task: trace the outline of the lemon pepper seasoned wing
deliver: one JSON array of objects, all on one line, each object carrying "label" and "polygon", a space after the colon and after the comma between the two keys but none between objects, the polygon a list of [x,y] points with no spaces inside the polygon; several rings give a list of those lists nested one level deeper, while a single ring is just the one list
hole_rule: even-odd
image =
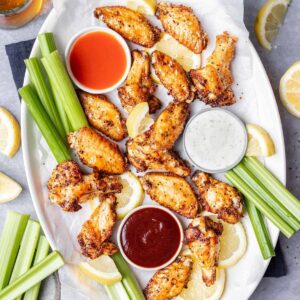
[{"label": "lemon pepper seasoned wing", "polygon": [[188,227],[185,232],[185,241],[188,246],[196,258],[200,262],[202,269],[202,278],[207,287],[213,285],[216,279],[216,268],[218,264],[220,243],[219,240],[219,236],[222,234],[223,228],[222,224],[215,222],[208,217],[199,217],[194,219]]},{"label": "lemon pepper seasoned wing", "polygon": [[126,81],[124,85],[118,89],[118,93],[121,103],[123,107],[126,112],[130,113],[133,108],[138,104],[142,102],[148,102],[149,106],[149,112],[153,113],[161,107],[161,103],[153,94],[155,91],[155,86],[152,79],[150,75],[150,58],[147,52],[144,51],[134,50],[132,51],[133,63],[131,69],[127,77]]},{"label": "lemon pepper seasoned wing", "polygon": [[237,189],[226,183],[218,180],[214,178],[208,174],[203,172],[197,172],[192,178],[198,190],[205,210],[217,214],[219,218],[226,222],[233,224],[237,223],[243,215],[243,201],[242,196]]},{"label": "lemon pepper seasoned wing", "polygon": [[175,262],[164,268],[156,272],[151,279],[148,284],[144,292],[147,300],[166,300],[175,297],[180,294],[180,293],[187,284],[192,270],[193,262],[191,258],[187,256],[179,256]]},{"label": "lemon pepper seasoned wing", "polygon": [[201,101],[212,106],[224,106],[234,104],[236,100],[233,92],[231,86],[233,82],[233,78],[230,69],[230,65],[235,53],[235,45],[237,41],[236,37],[232,36],[227,32],[224,33],[216,37],[216,46],[214,51],[208,59],[206,66],[200,69],[190,71],[190,75],[199,95]]},{"label": "lemon pepper seasoned wing", "polygon": [[199,209],[198,199],[194,193],[192,188],[188,182],[183,178],[179,176],[169,173],[154,172],[152,173],[148,173],[140,178],[144,189],[151,199],[168,208],[188,218],[195,218]]},{"label": "lemon pepper seasoned wing", "polygon": [[68,133],[68,141],[72,149],[74,149],[82,162],[89,167],[102,172],[106,174],[121,174],[125,172],[127,167],[126,162],[122,154],[117,145],[107,139],[99,133],[90,128],[84,127],[73,133]]},{"label": "lemon pepper seasoned wing", "polygon": [[105,95],[96,95],[81,91],[77,91],[85,113],[89,122],[93,127],[112,139],[116,141],[119,141],[123,139],[127,136],[125,121],[122,117],[117,107],[112,103],[108,99]]},{"label": "lemon pepper seasoned wing", "polygon": [[194,14],[192,9],[183,5],[179,5],[168,3],[161,2],[157,6],[157,10],[156,14],[160,20],[165,31],[176,39],[180,43],[195,53],[199,54],[206,48],[208,40],[207,34],[204,31],[198,18]]},{"label": "lemon pepper seasoned wing", "polygon": [[96,259],[98,257],[103,254],[112,255],[118,251],[117,246],[107,240],[111,237],[113,228],[117,220],[117,216],[115,211],[116,201],[116,197],[112,194],[108,194],[100,198],[100,203],[96,209],[93,212],[90,218],[84,223],[78,236],[77,235],[78,242],[81,248],[82,254],[92,259]]},{"label": "lemon pepper seasoned wing", "polygon": [[135,43],[148,48],[152,47],[158,40],[160,36],[160,30],[152,25],[143,14],[123,6],[108,6],[104,7],[99,7],[95,9],[94,13],[95,17],[100,19],[102,21],[109,27],[117,32],[122,36],[128,40]]},{"label": "lemon pepper seasoned wing", "polygon": [[166,54],[157,50],[152,53],[152,63],[154,67],[156,74],[164,86],[174,98],[175,102],[185,102],[189,103],[193,101],[195,96],[195,89],[191,83],[185,71],[181,65],[175,60]]}]

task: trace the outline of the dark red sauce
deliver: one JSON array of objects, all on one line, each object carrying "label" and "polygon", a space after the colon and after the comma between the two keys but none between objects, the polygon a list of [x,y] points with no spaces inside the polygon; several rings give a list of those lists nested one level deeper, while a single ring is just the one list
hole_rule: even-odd
[{"label": "dark red sauce", "polygon": [[173,257],[180,246],[180,229],[178,224],[172,216],[163,210],[156,208],[144,208],[133,213],[126,221],[122,228],[120,240],[124,252],[129,259],[137,265],[148,268],[154,268],[163,265]]}]

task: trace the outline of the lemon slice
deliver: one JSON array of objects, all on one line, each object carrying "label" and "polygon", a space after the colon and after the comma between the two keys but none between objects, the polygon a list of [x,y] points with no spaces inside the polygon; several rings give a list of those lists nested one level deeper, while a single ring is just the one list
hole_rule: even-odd
[{"label": "lemon slice", "polygon": [[150,117],[149,112],[149,106],[147,102],[143,102],[138,104],[133,108],[127,119],[126,124],[129,136],[133,138],[139,134],[140,134],[147,130],[154,122],[154,120]]},{"label": "lemon slice", "polygon": [[255,32],[258,40],[262,47],[267,48],[265,49],[272,50],[272,43],[275,39],[282,24],[287,11],[290,0],[268,0],[260,9],[257,15],[255,25]]},{"label": "lemon slice", "polygon": [[268,133],[267,131],[260,126],[255,124],[247,124],[248,140],[248,147],[246,152],[246,156],[270,156],[274,154],[275,152],[275,147],[272,139]]},{"label": "lemon slice", "polygon": [[83,262],[79,264],[80,269],[89,277],[97,282],[98,282],[102,284],[109,285],[114,284],[121,281],[122,277],[122,276],[118,270],[112,258],[111,258],[107,255],[101,255],[100,257],[94,260],[91,260],[87,262]]},{"label": "lemon slice", "polygon": [[[148,51],[151,53],[157,50],[165,53],[170,56],[183,66],[182,67],[188,72],[192,69],[196,69],[200,68],[201,64],[201,55],[193,53],[193,52],[184,46],[179,43],[178,41],[168,34],[162,32],[160,40]],[[160,83],[159,79],[155,73],[154,69],[152,67],[151,74],[153,79],[156,83]]]},{"label": "lemon slice", "polygon": [[286,71],[286,72],[281,79],[279,89],[281,101],[288,111],[293,115],[299,118],[300,118],[300,61],[299,61],[295,63]]},{"label": "lemon slice", "polygon": [[143,14],[150,15],[155,15],[156,7],[156,0],[127,0],[127,7],[137,11]]},{"label": "lemon slice", "polygon": [[20,145],[20,128],[18,123],[11,113],[2,107],[0,107],[0,152],[10,157],[14,156],[15,154],[18,150]]},{"label": "lemon slice", "polygon": [[10,201],[15,199],[18,197],[22,190],[22,188],[19,184],[9,177],[1,172],[0,173],[0,203],[2,203]]},{"label": "lemon slice", "polygon": [[120,176],[123,187],[121,193],[116,194],[117,200],[117,205],[116,210],[118,218],[118,219],[122,219],[123,218],[133,209],[142,204],[144,197],[144,191],[141,184],[139,180],[132,172],[128,171]]}]

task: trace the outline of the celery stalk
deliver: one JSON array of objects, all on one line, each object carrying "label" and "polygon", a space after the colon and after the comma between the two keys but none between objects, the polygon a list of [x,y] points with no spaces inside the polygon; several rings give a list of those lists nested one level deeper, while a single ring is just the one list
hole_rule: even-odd
[{"label": "celery stalk", "polygon": [[118,282],[112,285],[106,285],[104,286],[106,291],[108,294],[111,300],[121,300],[119,299],[126,300],[130,300],[129,296],[127,294],[126,290],[123,285],[122,282]]},{"label": "celery stalk", "polygon": [[300,221],[300,201],[288,191],[284,185],[266,168],[263,165],[263,164],[253,157],[245,157],[243,161],[245,165],[261,182],[295,217]]},{"label": "celery stalk", "polygon": [[53,89],[55,89],[58,96],[64,108],[73,131],[75,131],[83,127],[88,126],[88,123],[72,83],[60,56],[58,52],[55,51],[41,59],[47,73]]},{"label": "celery stalk", "polygon": [[4,288],[8,284],[14,265],[18,252],[20,243],[22,239],[26,226],[30,216],[28,215],[23,215],[12,211],[8,211],[3,229],[1,236],[0,243],[0,290]]},{"label": "celery stalk", "polygon": [[19,93],[27,105],[28,109],[30,110],[31,114],[40,130],[58,163],[60,163],[67,160],[71,160],[71,157],[67,147],[60,136],[56,128],[47,114],[44,108],[41,103],[37,94],[33,87],[29,85],[27,85],[20,89],[19,88]]},{"label": "celery stalk", "polygon": [[55,51],[57,49],[54,38],[53,33],[49,32],[47,32],[38,35],[38,40],[41,51],[43,57],[48,55]]},{"label": "celery stalk", "polygon": [[268,229],[265,223],[264,218],[260,212],[255,206],[252,202],[245,198],[245,204],[255,235],[259,246],[263,257],[265,260],[275,256],[275,252],[273,246]]},{"label": "celery stalk", "polygon": [[300,221],[295,218],[278,199],[273,196],[250,171],[246,167],[242,161],[232,170],[249,185],[271,208],[273,208],[280,217],[296,231],[300,230]]},{"label": "celery stalk", "polygon": [[145,298],[134,275],[127,263],[120,252],[115,253],[112,257],[118,269],[122,276],[122,282],[127,292],[127,293],[131,300],[140,300],[145,299]]},{"label": "celery stalk", "polygon": [[54,251],[45,258],[40,262],[31,268],[25,273],[19,277],[12,283],[2,290],[0,292],[0,300],[12,300],[21,295],[26,291],[37,284],[50,275],[58,269],[64,265],[64,261],[62,257],[58,251]]},{"label": "celery stalk", "polygon": [[[31,266],[35,252],[40,232],[40,225],[37,221],[29,220],[26,227],[21,243],[16,261],[10,279],[9,283],[13,282],[20,276],[26,272]],[[15,299],[21,300],[21,296]]]},{"label": "celery stalk", "polygon": [[[35,265],[40,262],[46,257],[47,257],[50,247],[50,246],[45,236],[40,236],[40,237],[33,264]],[[37,300],[41,283],[42,282],[39,282],[25,293],[23,300]]]},{"label": "celery stalk", "polygon": [[235,172],[231,170],[225,173],[225,177],[247,198],[252,201],[256,208],[260,210],[260,212],[266,216],[286,237],[290,238],[296,231],[291,227],[283,220],[279,216],[273,209],[262,200],[260,196],[256,194],[256,192],[249,187]]}]

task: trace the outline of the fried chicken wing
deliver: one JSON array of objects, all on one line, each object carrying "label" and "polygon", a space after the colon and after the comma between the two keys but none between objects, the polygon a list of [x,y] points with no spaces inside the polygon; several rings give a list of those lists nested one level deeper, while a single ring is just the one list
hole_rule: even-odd
[{"label": "fried chicken wing", "polygon": [[152,25],[143,14],[123,6],[108,6],[104,7],[99,7],[95,9],[94,13],[95,17],[100,19],[102,21],[109,27],[117,32],[122,36],[128,40],[135,43],[148,48],[152,47],[158,40],[160,36],[160,30]]},{"label": "fried chicken wing", "polygon": [[185,231],[185,241],[189,247],[192,252],[199,261],[201,265],[202,269],[202,278],[207,287],[213,285],[216,279],[216,268],[218,264],[219,252],[219,236],[222,234],[223,228],[222,224],[215,222],[208,217],[199,217],[195,218]]},{"label": "fried chicken wing", "polygon": [[243,200],[242,196],[237,189],[226,183],[220,181],[214,178],[208,174],[203,172],[197,172],[192,178],[199,192],[203,206],[207,211],[217,214],[219,219],[221,219],[226,222],[233,224],[237,223],[243,215]]},{"label": "fried chicken wing", "polygon": [[116,202],[116,198],[113,194],[109,194],[100,198],[100,203],[98,207],[94,210],[90,218],[84,223],[78,236],[77,235],[78,242],[81,248],[82,254],[92,259],[96,259],[98,257],[103,254],[111,255],[117,252],[118,250],[117,246],[110,242],[108,240],[112,234],[113,228],[117,220],[117,216],[115,210]]},{"label": "fried chicken wing", "polygon": [[164,268],[156,272],[151,279],[148,284],[144,292],[147,300],[166,300],[175,297],[180,294],[183,289],[187,284],[192,270],[193,262],[191,258],[187,256],[179,256],[175,262]]},{"label": "fried chicken wing", "polygon": [[133,63],[131,69],[126,80],[125,85],[118,89],[118,93],[121,103],[123,107],[126,112],[130,113],[133,108],[139,103],[144,102],[148,102],[149,106],[149,112],[153,113],[161,107],[161,103],[153,94],[155,91],[155,86],[152,79],[150,75],[150,58],[147,52],[136,50],[132,50]]},{"label": "fried chicken wing", "polygon": [[81,209],[80,203],[84,202],[106,193],[119,193],[122,189],[122,184],[118,176],[112,176],[102,177],[97,171],[88,175],[83,175],[76,161],[67,161],[57,165],[53,171],[51,177],[48,182],[48,189],[49,191],[48,196],[51,202],[60,205],[63,209],[63,210],[72,212]]},{"label": "fried chicken wing", "polygon": [[121,174],[125,172],[127,167],[126,162],[119,149],[117,145],[110,141],[100,134],[91,128],[84,127],[73,133],[68,133],[68,141],[71,148],[75,150],[81,161],[87,166],[102,172],[106,174]]},{"label": "fried chicken wing", "polygon": [[224,33],[216,37],[216,46],[214,51],[208,59],[206,66],[200,69],[190,71],[190,75],[199,95],[201,101],[214,107],[217,106],[224,106],[234,104],[236,100],[233,92],[231,86],[233,82],[233,78],[230,69],[230,65],[235,53],[235,45],[237,42],[237,38],[231,35],[227,32]]},{"label": "fried chicken wing", "polygon": [[193,12],[192,9],[183,5],[178,5],[170,3],[161,2],[157,6],[157,10],[156,14],[160,20],[165,31],[173,37],[179,42],[195,53],[199,54],[206,48],[208,40],[207,34],[203,30],[200,22]]},{"label": "fried chicken wing", "polygon": [[154,172],[145,174],[144,176],[140,178],[144,189],[151,199],[168,208],[188,218],[195,218],[197,214],[199,208],[198,199],[194,193],[192,188],[188,182],[183,178],[179,176],[169,173]]},{"label": "fried chicken wing", "polygon": [[175,102],[185,102],[189,103],[193,101],[195,96],[195,89],[191,83],[185,71],[181,65],[175,60],[166,54],[157,50],[152,53],[152,63],[154,67],[156,74],[164,86],[174,98]]},{"label": "fried chicken wing", "polygon": [[92,126],[107,136],[116,141],[119,141],[123,139],[127,136],[125,121],[122,117],[117,107],[112,103],[108,99],[105,95],[96,95],[92,94],[82,91],[77,91],[82,105],[89,122]]}]

